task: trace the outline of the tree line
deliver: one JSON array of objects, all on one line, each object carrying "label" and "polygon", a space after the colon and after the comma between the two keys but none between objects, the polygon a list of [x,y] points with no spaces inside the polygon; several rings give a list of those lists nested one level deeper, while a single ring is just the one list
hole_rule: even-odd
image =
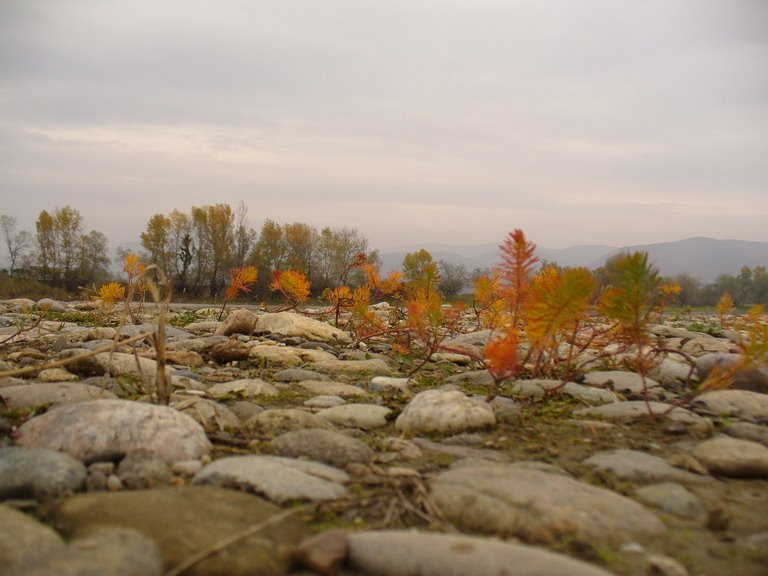
[{"label": "tree line", "polygon": [[[257,229],[250,226],[247,207],[241,202],[235,209],[227,204],[193,206],[186,212],[177,210],[152,215],[140,235],[140,256],[146,265],[154,264],[168,275],[178,298],[217,297],[226,286],[231,269],[254,265],[259,277],[253,288],[254,297],[269,299],[272,276],[277,270],[291,270],[303,273],[311,283],[312,292],[317,295],[338,283],[349,263],[362,253],[371,264],[380,265],[379,251],[370,249],[368,239],[353,227],[323,227],[319,229],[302,222],[280,223],[266,218]],[[67,206],[39,212],[34,232],[19,230],[15,216],[0,215],[0,233],[5,247],[7,267],[5,275],[14,278],[34,279],[69,293],[85,290],[113,279],[106,235],[96,230],[86,231],[83,217],[77,209]],[[676,303],[685,306],[715,305],[723,293],[730,293],[735,305],[768,304],[768,274],[764,266],[744,267],[738,276],[722,275],[708,285],[686,273],[664,279],[681,287]],[[451,297],[471,290],[473,279],[489,272],[484,269],[469,270],[463,265],[440,260],[434,262],[431,254],[423,249],[406,255],[401,265],[405,281],[417,277],[433,264],[437,274],[435,280],[443,295]],[[611,260],[593,272],[599,283],[604,280]],[[116,261],[121,264],[128,251],[118,248]],[[353,274],[347,281],[352,285],[364,281]]]},{"label": "tree line", "polygon": [[[255,295],[265,298],[269,296],[269,285],[275,270],[292,270],[303,273],[310,280],[313,292],[320,293],[327,287],[335,286],[346,265],[362,252],[368,262],[379,263],[377,251],[370,251],[367,238],[353,227],[317,228],[301,222],[281,224],[269,219],[265,219],[258,230],[249,225],[246,206],[241,202],[237,208],[224,204],[194,206],[187,212],[173,210],[169,214],[152,214],[140,235],[141,249],[139,255],[146,266],[153,264],[165,272],[179,297],[216,297],[227,284],[232,268],[254,266],[258,271],[258,280],[254,288]],[[6,274],[15,278],[32,278],[71,293],[111,280],[110,261],[105,234],[95,231],[85,232],[84,219],[77,209],[67,206],[39,212],[34,233],[18,229],[16,217],[0,215],[0,230],[8,257]],[[116,260],[120,266],[129,251],[118,248]]]}]

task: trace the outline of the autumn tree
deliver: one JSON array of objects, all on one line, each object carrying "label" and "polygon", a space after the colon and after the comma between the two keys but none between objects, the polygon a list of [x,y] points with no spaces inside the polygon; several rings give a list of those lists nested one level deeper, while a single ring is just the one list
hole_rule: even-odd
[{"label": "autumn tree", "polygon": [[107,247],[108,241],[105,235],[98,231],[93,230],[81,237],[79,247],[77,272],[78,280],[81,285],[85,285],[105,282],[109,276],[109,260]]},{"label": "autumn tree", "polygon": [[154,214],[148,222],[144,232],[140,234],[141,245],[147,251],[148,263],[158,265],[156,266],[170,274],[169,264],[172,257],[170,243],[171,219],[161,214]]},{"label": "autumn tree", "polygon": [[69,206],[55,210],[54,223],[55,232],[59,243],[60,251],[61,280],[64,288],[70,290],[75,289],[75,273],[78,261],[78,256],[80,251],[83,228],[83,218],[79,211]]},{"label": "autumn tree", "polygon": [[[314,272],[313,283],[319,291],[335,285],[346,270],[349,263],[355,260],[358,254],[367,253],[368,247],[368,241],[359,231],[353,228],[345,227],[333,229],[326,227],[320,231],[317,242],[316,261]],[[353,270],[346,281],[353,286],[361,283],[364,279],[362,274]],[[371,263],[371,254],[366,254],[366,262]]]},{"label": "autumn tree", "polygon": [[36,224],[38,261],[42,279],[54,285],[70,290],[75,287],[75,273],[78,261],[83,224],[83,219],[79,211],[68,206],[62,208],[56,208],[52,214],[45,210],[40,213]]},{"label": "autumn tree", "polygon": [[437,289],[439,282],[439,274],[437,265],[434,261],[430,252],[425,249],[420,250],[406,254],[402,263],[402,271],[406,289],[409,293],[413,293],[420,289],[432,291]]},{"label": "autumn tree", "polygon": [[283,231],[282,240],[284,244],[285,256],[284,268],[303,273],[307,276],[312,276],[317,232],[307,224],[298,222],[283,225]]},{"label": "autumn tree", "polygon": [[258,272],[257,292],[264,298],[270,292],[269,285],[272,271],[282,269],[285,261],[285,244],[283,240],[283,230],[281,225],[267,218],[262,224],[258,239],[254,245],[249,261],[254,263]]},{"label": "autumn tree", "polygon": [[58,245],[54,223],[54,216],[49,212],[43,209],[40,213],[36,222],[37,261],[40,279],[44,282],[53,283],[57,280],[58,262]]}]

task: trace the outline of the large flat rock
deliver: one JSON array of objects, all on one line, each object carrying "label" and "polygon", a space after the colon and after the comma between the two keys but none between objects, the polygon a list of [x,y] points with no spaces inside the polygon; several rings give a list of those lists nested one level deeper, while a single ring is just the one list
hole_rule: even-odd
[{"label": "large flat rock", "polygon": [[235,456],[217,460],[206,466],[194,476],[193,483],[197,485],[212,485],[241,487],[247,491],[265,496],[275,502],[280,503],[295,500],[306,500],[315,501],[337,499],[348,493],[343,484],[349,477],[342,471],[320,463],[283,458],[260,456]]},{"label": "large flat rock", "polygon": [[693,411],[712,414],[719,416],[733,417],[759,421],[768,420],[768,394],[745,390],[715,390],[717,391],[706,392],[694,399],[691,404]]},{"label": "large flat rock", "polygon": [[273,521],[262,530],[246,537],[227,547],[225,553],[212,554],[183,572],[188,576],[244,576],[256,573],[264,575],[285,575],[290,564],[290,555],[297,542],[307,533],[303,525],[293,514],[282,518],[280,508],[255,496],[236,491],[213,487],[186,487],[182,488],[146,490],[117,493],[92,493],[75,496],[64,501],[53,512],[54,521],[66,537],[76,537],[89,534],[102,527],[109,526],[131,528],[149,536],[158,544],[167,570],[223,540],[259,523]]},{"label": "large flat rock", "polygon": [[31,383],[14,386],[0,387],[0,397],[8,408],[12,410],[20,410],[56,404],[73,403],[98,399],[113,399],[117,398],[113,393],[95,386],[86,384],[69,382],[49,382],[47,383]]},{"label": "large flat rock", "polygon": [[460,391],[450,390],[428,390],[418,394],[410,401],[395,422],[396,429],[406,434],[416,434],[434,432],[443,434],[456,433],[493,427],[497,422],[492,408],[486,403],[480,400],[470,398]]},{"label": "large flat rock", "polygon": [[605,570],[551,551],[526,545],[463,535],[449,535],[402,530],[402,531],[361,532],[350,535],[348,563],[368,576],[599,576],[611,576]]},{"label": "large flat rock", "polygon": [[45,448],[66,453],[84,462],[113,459],[117,456],[135,451],[149,451],[169,463],[200,458],[210,452],[212,447],[202,427],[193,418],[169,407],[119,400],[96,400],[74,404],[68,404],[31,419],[19,427],[20,437],[16,444],[25,447]]},{"label": "large flat rock", "polygon": [[28,563],[43,559],[64,549],[65,545],[64,541],[58,533],[49,527],[39,522],[32,517],[4,504],[0,503],[0,558],[0,573],[10,572],[23,563]]},{"label": "large flat rock", "polygon": [[64,453],[43,449],[12,447],[0,448],[0,498],[52,498],[81,489],[85,484],[87,472],[83,463]]},{"label": "large flat rock", "polygon": [[449,520],[464,530],[518,538],[530,543],[552,543],[563,537],[571,537],[591,543],[607,542],[617,544],[639,540],[643,541],[663,534],[665,529],[660,520],[640,504],[609,490],[597,487],[560,475],[509,465],[492,465],[459,467],[439,474],[431,483],[432,497]]},{"label": "large flat rock", "polygon": [[259,331],[265,331],[286,336],[300,337],[306,340],[336,344],[349,344],[352,340],[349,334],[326,323],[292,312],[281,312],[279,313],[270,313],[258,315],[255,329]]}]

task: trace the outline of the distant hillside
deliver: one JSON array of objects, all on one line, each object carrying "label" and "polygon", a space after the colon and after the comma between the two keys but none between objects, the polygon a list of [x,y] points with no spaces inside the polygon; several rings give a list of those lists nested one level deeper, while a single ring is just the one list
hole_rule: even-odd
[{"label": "distant hillside", "polygon": [[621,251],[645,251],[660,270],[662,275],[669,276],[686,273],[707,283],[714,281],[721,274],[738,275],[742,267],[768,266],[768,242],[756,242],[736,240],[719,240],[710,238],[696,237],[673,242],[644,245],[629,246],[615,250],[608,254],[597,258],[587,266],[593,268],[601,266],[607,258]]},{"label": "distant hillside", "polygon": [[[707,283],[714,281],[721,274],[737,275],[743,266],[768,266],[768,242],[755,242],[735,240],[720,240],[708,238],[691,238],[678,241],[644,245],[617,247],[598,245],[575,246],[559,249],[537,248],[539,258],[565,266],[585,266],[592,269],[602,266],[607,258],[622,251],[646,251],[651,260],[665,276],[687,273]],[[434,244],[421,245],[382,251],[382,271],[399,270],[405,254],[423,248],[429,250],[435,260],[442,259],[455,264],[464,264],[469,272],[478,267],[483,268],[496,265],[500,262],[498,245],[494,244],[469,246]]]}]

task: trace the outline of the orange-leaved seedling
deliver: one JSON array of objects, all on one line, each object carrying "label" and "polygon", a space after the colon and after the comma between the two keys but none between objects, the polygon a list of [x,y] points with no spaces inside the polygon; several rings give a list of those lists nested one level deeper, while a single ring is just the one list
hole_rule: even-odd
[{"label": "orange-leaved seedling", "polygon": [[523,366],[519,356],[519,331],[517,327],[509,326],[498,335],[491,337],[486,345],[483,353],[485,365],[494,382],[489,390],[487,399],[491,400],[497,395],[500,383],[509,378],[517,376]]},{"label": "orange-leaved seedling", "polygon": [[302,272],[290,270],[273,272],[273,280],[270,286],[271,290],[280,292],[287,302],[277,311],[282,311],[294,309],[300,304],[304,302],[308,299],[310,292],[310,282]]},{"label": "orange-leaved seedling", "polygon": [[125,298],[126,308],[134,323],[139,323],[140,321],[135,315],[132,310],[130,304],[133,299],[134,293],[138,291],[140,298],[140,311],[143,306],[146,296],[146,292],[151,287],[146,276],[147,268],[138,255],[133,252],[129,252],[124,256],[123,265],[123,270],[127,276],[127,283],[128,289]]},{"label": "orange-leaved seedling", "polygon": [[250,287],[257,281],[258,277],[257,269],[253,266],[239,268],[233,268],[230,273],[230,281],[225,292],[223,304],[218,318],[220,320],[224,313],[227,303],[238,296],[241,293],[250,293]]},{"label": "orange-leaved seedling", "polygon": [[353,300],[351,291],[349,287],[345,285],[347,277],[352,270],[363,267],[367,262],[367,258],[365,252],[359,252],[352,261],[347,263],[344,267],[339,277],[335,288],[328,288],[323,293],[323,298],[328,300],[334,311],[335,322],[335,326],[339,327],[339,319],[342,312],[350,308]]},{"label": "orange-leaved seedling", "polygon": [[[525,330],[532,352],[535,356],[534,377],[543,372],[551,374],[561,360],[570,365],[574,349],[573,345],[590,308],[590,303],[595,287],[595,282],[589,271],[583,268],[571,268],[561,271],[555,267],[549,266],[541,270],[534,278],[530,286],[527,304]],[[560,358],[560,348],[564,344],[568,354],[565,359]]]},{"label": "orange-leaved seedling", "polygon": [[367,262],[361,267],[366,277],[367,284],[370,288],[371,292],[373,298],[381,299],[386,298],[396,298],[401,295],[404,289],[403,278],[403,273],[396,271],[391,271],[389,275],[385,278],[381,278],[375,266]]},{"label": "orange-leaved seedling", "polygon": [[682,287],[676,283],[671,283],[669,284],[662,284],[660,291],[662,295],[662,301],[659,308],[659,321],[663,318],[664,309],[676,299],[682,291]]},{"label": "orange-leaved seedling", "polygon": [[726,322],[725,317],[732,311],[734,307],[734,303],[732,297],[729,293],[725,293],[721,295],[716,307],[716,312],[720,323],[723,328],[726,328]]},{"label": "orange-leaved seedling", "polygon": [[477,322],[477,328],[496,328],[504,325],[509,319],[506,303],[500,287],[502,272],[496,267],[490,274],[477,276],[473,282],[474,287],[473,296],[473,309]]},{"label": "orange-leaved seedling", "polygon": [[94,300],[100,300],[106,307],[112,307],[125,298],[125,288],[117,282],[111,282],[100,287],[92,298]]},{"label": "orange-leaved seedling", "polygon": [[417,371],[427,363],[432,355],[443,347],[443,341],[456,331],[464,310],[463,303],[444,305],[442,298],[435,289],[422,288],[414,292],[407,301],[407,322],[409,330],[419,339],[426,349],[426,353],[423,362],[412,370],[411,375]]},{"label": "orange-leaved seedling", "polygon": [[523,320],[528,293],[528,289],[537,265],[539,258],[535,256],[536,245],[527,240],[522,230],[517,229],[510,233],[504,242],[500,247],[501,251],[502,263],[500,267],[503,277],[502,293],[506,300],[513,325],[516,325]]}]

